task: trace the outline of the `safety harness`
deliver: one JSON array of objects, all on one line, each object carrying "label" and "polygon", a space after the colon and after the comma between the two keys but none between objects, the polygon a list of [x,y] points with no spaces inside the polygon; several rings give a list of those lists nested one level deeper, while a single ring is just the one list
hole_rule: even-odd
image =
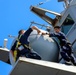
[{"label": "safety harness", "polygon": [[[16,48],[15,46],[14,55],[14,59],[15,63],[17,59],[17,54],[18,52],[17,51],[19,46],[22,45],[19,40],[20,39],[22,35],[20,35],[17,39]],[[31,47],[25,44],[24,43],[23,47],[28,49],[31,50]]]},{"label": "safety harness", "polygon": [[21,45],[21,43],[19,43],[19,39],[21,38],[21,34],[19,37],[20,38],[15,39],[17,40],[16,46],[14,52],[14,60],[16,63],[17,55],[17,50],[19,45]]}]

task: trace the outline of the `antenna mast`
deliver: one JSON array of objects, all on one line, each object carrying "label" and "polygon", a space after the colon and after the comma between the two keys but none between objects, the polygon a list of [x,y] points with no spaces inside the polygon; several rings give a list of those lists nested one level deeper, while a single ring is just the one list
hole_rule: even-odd
[{"label": "antenna mast", "polygon": [[58,0],[58,2],[60,2],[64,1],[66,8],[67,8],[72,0]]},{"label": "antenna mast", "polygon": [[8,39],[4,39],[4,48],[7,48],[7,43]]}]

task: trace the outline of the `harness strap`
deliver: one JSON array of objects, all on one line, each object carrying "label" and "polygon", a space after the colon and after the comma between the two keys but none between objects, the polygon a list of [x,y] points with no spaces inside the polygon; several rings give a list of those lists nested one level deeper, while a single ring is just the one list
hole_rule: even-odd
[{"label": "harness strap", "polygon": [[14,50],[14,60],[16,63],[17,54],[17,50]]},{"label": "harness strap", "polygon": [[[17,50],[19,45],[22,45],[19,40],[20,39],[22,35],[21,34],[19,38],[17,38],[17,42],[14,52],[14,61],[16,61],[17,55]],[[31,47],[25,44],[23,46],[28,49],[31,50]]]},{"label": "harness strap", "polygon": [[21,45],[20,41],[19,43],[19,39],[20,39],[22,35],[20,35],[18,39],[17,37],[17,42],[14,52],[14,61],[16,61],[17,57],[17,50],[19,45]]},{"label": "harness strap", "polygon": [[22,45],[18,42],[17,42],[14,52],[14,61],[16,61],[17,55],[17,50],[19,45]]},{"label": "harness strap", "polygon": [[31,47],[25,44],[24,43],[24,47],[28,48],[26,49],[31,49]]}]

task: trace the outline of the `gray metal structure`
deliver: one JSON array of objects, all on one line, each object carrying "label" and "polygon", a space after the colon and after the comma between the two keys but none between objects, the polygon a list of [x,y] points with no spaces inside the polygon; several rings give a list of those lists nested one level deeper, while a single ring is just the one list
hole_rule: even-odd
[{"label": "gray metal structure", "polygon": [[[39,8],[39,7],[31,6],[31,11],[33,12],[41,18],[46,21],[46,22],[49,23],[50,25],[55,26],[58,25],[62,27],[62,30],[66,34],[66,37],[68,38],[69,41],[72,43],[72,46],[73,46],[73,50],[76,57],[76,36],[75,33],[76,33],[76,15],[75,15],[75,10],[76,10],[76,0],[71,0],[69,5],[68,5],[68,8],[65,9],[64,11],[61,13],[60,14],[59,13],[57,14],[54,12],[54,13],[52,13],[52,11],[50,12],[50,10],[46,10],[47,9]],[[52,17],[46,15],[46,12],[57,16],[53,19]],[[58,15],[59,14],[59,15]]]},{"label": "gray metal structure", "polygon": [[[56,38],[49,38],[49,37],[45,35],[46,36],[41,36],[41,34],[37,35],[37,32],[35,31],[33,31],[30,35],[29,37],[30,45],[36,53],[37,52],[42,58],[42,60],[37,60],[26,58],[22,58],[20,57],[15,64],[12,70],[9,75],[20,75],[24,74],[31,75],[69,75],[67,74],[72,75],[76,75],[76,67],[71,65],[72,66],[67,66],[63,64],[57,63],[54,62],[58,62],[59,56],[59,49],[58,42]],[[44,20],[51,25],[54,26],[58,25],[62,27],[62,32],[63,32],[67,35],[65,36],[69,39],[68,40],[72,43],[73,51],[76,58],[76,34],[75,36],[76,32],[76,11],[75,13],[76,9],[76,0],[71,0],[67,8],[65,8],[65,9],[62,13],[58,13],[45,9],[35,6],[31,6],[31,11],[35,13],[38,16]],[[2,52],[0,55],[0,60],[3,60],[5,63],[7,60],[9,51],[8,51],[4,48],[0,48],[0,52]],[[48,16],[48,15],[45,14],[48,13],[55,15],[55,16],[54,20],[53,18]],[[5,55],[1,55],[3,54],[6,54],[6,57],[2,57]],[[42,30],[42,32],[46,32],[48,31]],[[62,0],[57,0],[60,1],[64,1]],[[7,53],[4,53],[5,52]]]},{"label": "gray metal structure", "polygon": [[9,55],[9,50],[6,48],[0,48],[0,60],[6,62],[8,61]]},{"label": "gray metal structure", "polygon": [[76,75],[76,67],[72,66],[67,66],[64,64],[60,64],[52,62],[43,61],[31,59],[23,58],[19,58],[19,59],[13,69],[10,73],[9,75]]}]

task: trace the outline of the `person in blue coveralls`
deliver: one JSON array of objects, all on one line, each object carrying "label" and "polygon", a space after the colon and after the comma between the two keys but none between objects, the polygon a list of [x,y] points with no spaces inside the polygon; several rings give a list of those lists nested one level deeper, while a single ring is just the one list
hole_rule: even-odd
[{"label": "person in blue coveralls", "polygon": [[14,57],[15,62],[19,57],[23,57],[36,59],[42,60],[41,59],[40,55],[35,52],[32,52],[32,49],[30,48],[28,38],[30,34],[33,30],[37,30],[38,33],[40,33],[40,31],[36,26],[32,26],[32,27],[27,30],[28,31],[21,30],[17,33],[19,34],[17,39],[11,48],[11,52]]},{"label": "person in blue coveralls", "polygon": [[72,46],[70,42],[68,42],[66,37],[64,33],[62,32],[61,31],[61,27],[59,26],[55,26],[54,28],[55,32],[53,33],[42,33],[42,35],[46,35],[46,34],[50,36],[48,37],[57,37],[59,40],[61,49],[62,49],[60,53],[61,53],[62,58],[65,60],[65,64],[68,64],[73,63],[71,64],[76,65],[75,59],[76,59],[73,54],[72,50]]}]

